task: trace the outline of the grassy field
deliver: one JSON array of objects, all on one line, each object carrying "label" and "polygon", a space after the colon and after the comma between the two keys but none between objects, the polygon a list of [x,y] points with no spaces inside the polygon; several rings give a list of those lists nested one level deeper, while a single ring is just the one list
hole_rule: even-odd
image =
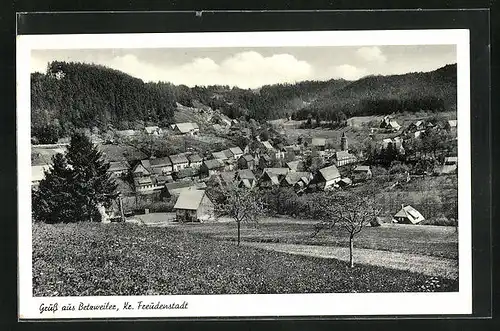
[{"label": "grassy field", "polygon": [[[458,259],[458,234],[454,227],[432,226],[420,226],[396,224],[387,224],[380,227],[366,227],[355,239],[355,246],[361,248],[448,258],[453,259]],[[278,223],[268,219],[258,224],[242,224],[241,232],[242,240],[250,242],[279,243],[287,243],[313,245],[349,247],[348,238],[340,227],[336,227],[330,232],[321,232],[313,237],[315,221],[295,223],[292,219],[288,222],[283,217]],[[188,232],[200,234],[207,237],[224,240],[235,241],[237,237],[237,230],[234,223],[180,224],[175,227]]]},{"label": "grassy field", "polygon": [[360,265],[351,269],[342,261],[295,255],[238,246],[231,243],[206,238],[170,227],[158,228],[119,223],[103,224],[63,224],[57,225],[33,224],[33,296],[70,296],[186,294],[277,293],[387,292],[448,291],[458,291],[458,282],[437,277],[429,277],[421,274],[372,266]]}]

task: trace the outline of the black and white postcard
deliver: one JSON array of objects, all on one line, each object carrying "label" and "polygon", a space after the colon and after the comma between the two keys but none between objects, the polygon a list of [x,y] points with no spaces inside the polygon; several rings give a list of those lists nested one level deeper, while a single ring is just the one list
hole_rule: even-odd
[{"label": "black and white postcard", "polygon": [[19,231],[19,318],[27,319],[183,317],[327,316],[471,314],[472,304],[469,30],[441,30],[344,31],[49,35],[20,35],[17,40],[17,116]]}]

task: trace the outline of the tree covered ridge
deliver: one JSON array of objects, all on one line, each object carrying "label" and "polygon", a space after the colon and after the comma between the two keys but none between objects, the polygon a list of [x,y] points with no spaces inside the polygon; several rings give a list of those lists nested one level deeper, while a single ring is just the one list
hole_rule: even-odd
[{"label": "tree covered ridge", "polygon": [[72,133],[75,128],[93,128],[107,129],[111,126],[118,129],[134,128],[137,123],[166,125],[173,122],[176,101],[186,106],[196,107],[202,104],[221,111],[230,117],[237,118],[243,116],[261,121],[291,116],[301,120],[316,115],[323,119],[343,113],[341,117],[359,115],[383,114],[404,111],[430,110],[439,111],[456,109],[456,64],[446,66],[431,72],[384,76],[368,76],[355,81],[336,79],[325,81],[305,81],[292,84],[267,85],[255,90],[218,85],[190,87],[163,82],[146,83],[125,73],[99,65],[69,62],[55,61],[49,64],[45,74],[35,73],[31,75],[32,129],[33,136],[42,135],[52,130],[64,135]]}]

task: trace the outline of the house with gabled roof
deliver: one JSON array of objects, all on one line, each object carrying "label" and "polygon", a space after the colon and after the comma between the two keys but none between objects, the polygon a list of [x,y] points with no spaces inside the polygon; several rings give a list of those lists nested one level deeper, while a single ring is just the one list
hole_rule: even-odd
[{"label": "house with gabled roof", "polygon": [[118,177],[124,176],[125,175],[129,172],[130,168],[130,164],[126,161],[113,161],[109,162],[110,166],[108,170],[108,172]]},{"label": "house with gabled roof", "polygon": [[305,166],[304,162],[301,160],[295,160],[286,163],[287,167],[292,171],[296,172],[297,171],[301,171]]},{"label": "house with gabled roof", "polygon": [[241,169],[236,172],[236,179],[238,183],[238,187],[242,187],[251,188],[255,187],[257,183],[257,180],[253,172],[249,169]]},{"label": "house with gabled roof", "polygon": [[385,116],[382,121],[381,126],[381,128],[384,128],[394,132],[399,130],[402,127],[396,122],[398,121],[394,120],[391,116]]},{"label": "house with gabled roof", "polygon": [[162,190],[162,194],[163,196],[168,198],[178,196],[184,191],[190,189],[203,189],[200,185],[200,183],[196,183],[192,181],[179,181],[175,182],[165,183],[163,188]]},{"label": "house with gabled roof", "polygon": [[319,151],[325,151],[326,145],[326,138],[313,137],[311,140],[311,142],[310,146],[316,150]]},{"label": "house with gabled roof", "polygon": [[213,158],[223,162],[227,160],[229,158],[227,154],[223,151],[219,151],[217,152],[213,152],[212,155]]},{"label": "house with gabled roof", "polygon": [[231,147],[233,148],[229,148],[229,150],[232,154],[234,159],[238,160],[244,153],[243,152],[240,147]]},{"label": "house with gabled roof", "polygon": [[255,161],[254,157],[250,154],[243,154],[238,160],[238,165],[240,169],[247,169],[254,170],[255,168]]},{"label": "house with gabled roof", "polygon": [[290,169],[286,168],[265,168],[259,180],[259,185],[260,187],[264,187],[279,186],[282,179],[286,176]]},{"label": "house with gabled roof", "polygon": [[421,213],[411,206],[409,205],[406,206],[402,205],[400,210],[394,215],[394,222],[400,224],[417,224],[421,222],[425,219]]},{"label": "house with gabled roof", "polygon": [[342,166],[350,164],[355,163],[357,162],[357,158],[355,155],[351,154],[347,151],[339,151],[335,152],[335,158],[336,166]]},{"label": "house with gabled roof", "polygon": [[150,160],[148,159],[143,159],[145,160],[140,160],[134,167],[132,171],[133,177],[137,177],[150,176],[151,174],[151,169]]},{"label": "house with gabled roof", "polygon": [[319,170],[311,182],[311,187],[320,190],[328,190],[332,188],[340,181],[341,177],[340,173],[338,169],[334,164],[330,166],[326,167]]},{"label": "house with gabled roof", "polygon": [[134,185],[136,192],[140,194],[147,193],[148,191],[151,192],[154,190],[155,186],[153,183],[152,178],[149,176],[140,176],[142,177],[138,177],[134,178]]},{"label": "house with gabled roof", "polygon": [[218,175],[221,181],[221,184],[228,185],[233,185],[236,181],[236,171],[223,171],[219,173],[218,174]]},{"label": "house with gabled roof", "polygon": [[356,182],[360,182],[371,178],[372,174],[370,166],[364,165],[359,165],[354,168],[353,173],[353,181]]},{"label": "house with gabled roof", "polygon": [[185,168],[173,173],[172,176],[174,180],[179,181],[189,180],[193,180],[199,177],[199,167],[198,169],[189,167]]},{"label": "house with gabled roof", "polygon": [[172,167],[174,172],[181,170],[189,166],[189,161],[185,155],[183,154],[177,154],[175,155],[170,155],[170,159],[172,163]]},{"label": "house with gabled roof", "polygon": [[214,215],[214,206],[204,190],[188,190],[181,192],[174,207],[176,214],[176,221],[181,222],[204,222],[212,220],[215,220]]},{"label": "house with gabled roof", "polygon": [[203,160],[201,156],[199,154],[195,153],[188,155],[187,158],[189,162],[189,167],[196,169],[199,169],[201,165]]},{"label": "house with gabled roof", "polygon": [[281,152],[284,154],[289,154],[300,155],[302,150],[300,146],[298,145],[289,145],[281,148]]},{"label": "house with gabled roof", "polygon": [[262,169],[268,168],[272,165],[273,161],[273,159],[270,155],[266,154],[262,154],[264,155],[260,155],[258,159],[258,165],[259,169],[264,170]]},{"label": "house with gabled roof", "polygon": [[147,126],[144,128],[144,132],[149,135],[155,135],[157,136],[161,134],[162,133],[161,129],[157,126]]},{"label": "house with gabled roof", "polygon": [[211,159],[207,160],[204,160],[201,166],[200,167],[200,177],[203,178],[210,177],[223,171],[224,171],[225,164],[221,161],[217,159]]},{"label": "house with gabled roof", "polygon": [[174,133],[178,134],[187,135],[196,135],[199,131],[199,127],[197,123],[185,122],[184,123],[180,123],[172,124],[171,126],[174,132]]},{"label": "house with gabled roof", "polygon": [[152,172],[162,174],[168,174],[172,173],[173,169],[173,166],[171,161],[169,157],[165,156],[166,157],[163,157],[151,159],[149,161]]},{"label": "house with gabled roof", "polygon": [[425,128],[424,121],[420,120],[413,122],[408,126],[408,130],[409,132],[413,132],[421,130]]},{"label": "house with gabled roof", "polygon": [[280,185],[283,187],[294,187],[297,182],[301,181],[308,184],[313,177],[311,172],[303,172],[289,171],[283,179],[281,180]]}]

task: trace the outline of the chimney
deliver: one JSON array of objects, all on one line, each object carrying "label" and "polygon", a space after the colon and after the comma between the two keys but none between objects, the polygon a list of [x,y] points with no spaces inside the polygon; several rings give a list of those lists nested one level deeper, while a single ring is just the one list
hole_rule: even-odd
[{"label": "chimney", "polygon": [[401,209],[404,209],[404,204],[401,204]]}]

